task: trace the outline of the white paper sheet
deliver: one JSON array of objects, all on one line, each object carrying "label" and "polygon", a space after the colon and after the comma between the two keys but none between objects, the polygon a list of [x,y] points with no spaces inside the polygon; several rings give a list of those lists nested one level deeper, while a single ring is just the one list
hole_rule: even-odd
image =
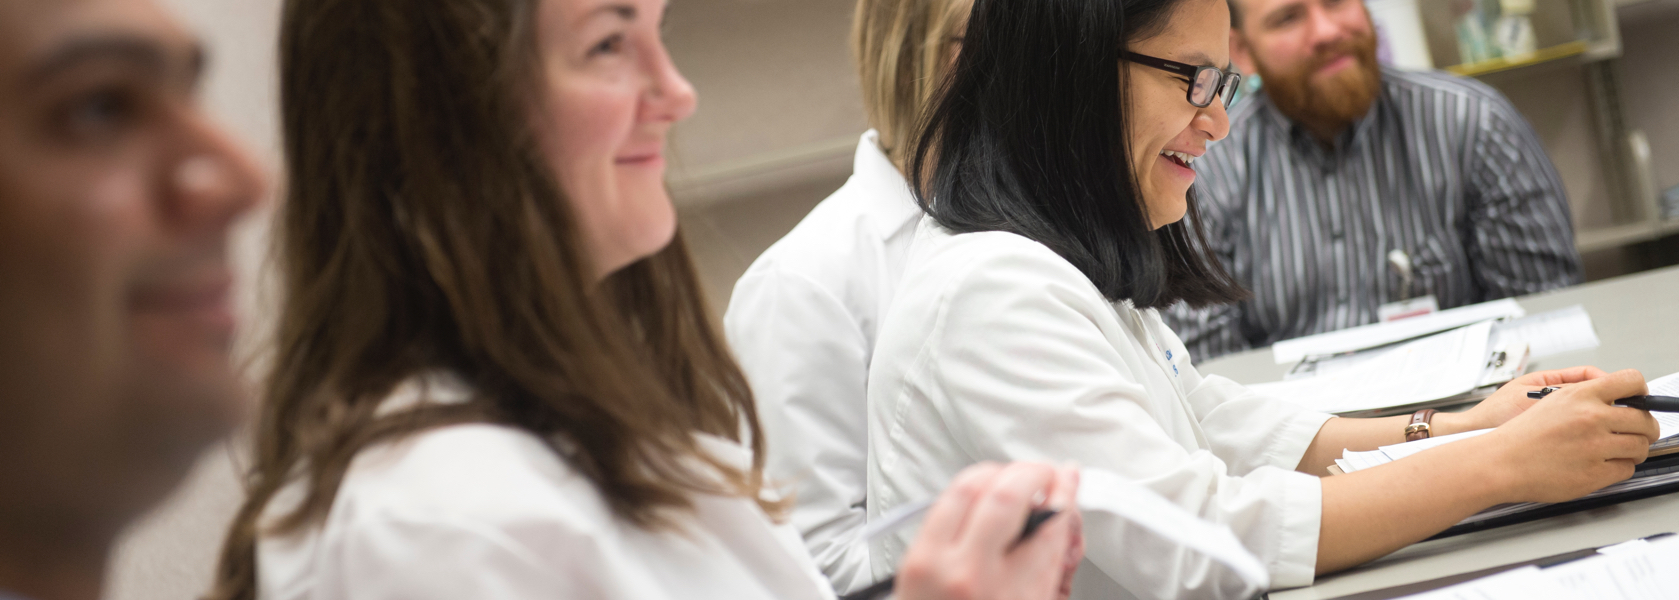
[{"label": "white paper sheet", "polygon": [[1494,429],[1484,429],[1443,436],[1432,437],[1416,441],[1384,446],[1372,451],[1344,451],[1342,459],[1336,463],[1347,473],[1376,466],[1411,456],[1423,451],[1449,443],[1489,433]]},{"label": "white paper sheet", "polygon": [[[1675,373],[1647,382],[1649,395],[1679,396],[1679,373]],[[1679,413],[1653,412],[1652,414],[1657,420],[1661,427],[1661,435],[1664,439],[1679,434]]]},{"label": "white paper sheet", "polygon": [[1671,567],[1679,558],[1679,538],[1669,537],[1650,542],[1619,545],[1615,551],[1600,550],[1598,555],[1544,569],[1530,566],[1441,589],[1405,597],[1400,600],[1668,600],[1679,597],[1679,570]]},{"label": "white paper sheet", "polygon": [[1675,373],[1647,382],[1649,394],[1654,395],[1679,396],[1679,373]]},{"label": "white paper sheet", "polygon": [[1591,318],[1582,305],[1577,305],[1566,308],[1499,323],[1494,327],[1492,338],[1494,344],[1510,341],[1523,341],[1529,345],[1529,359],[1543,358],[1571,351],[1598,347],[1601,343],[1595,332]]},{"label": "white paper sheet", "polygon": [[1270,588],[1269,572],[1264,564],[1243,546],[1227,526],[1203,521],[1149,489],[1121,477],[1111,471],[1083,468],[1080,473],[1079,507],[1086,513],[1103,512],[1117,516],[1166,539],[1202,554],[1229,567],[1259,591]]},{"label": "white paper sheet", "polygon": [[[1267,590],[1270,585],[1269,572],[1262,562],[1244,547],[1227,526],[1214,524],[1201,520],[1147,488],[1125,479],[1110,471],[1083,467],[1080,472],[1078,505],[1084,513],[1106,513],[1132,523],[1175,544],[1188,548],[1228,567],[1256,590]],[[922,517],[934,503],[931,499],[900,505],[871,522],[859,532],[858,538],[867,540],[900,528]]]},{"label": "white paper sheet", "polygon": [[1248,386],[1257,392],[1319,411],[1335,413],[1376,409],[1442,399],[1473,390],[1485,371],[1492,321],[1483,321],[1399,345],[1357,365],[1319,376]]},{"label": "white paper sheet", "polygon": [[1297,362],[1308,356],[1329,355],[1378,347],[1483,321],[1508,317],[1520,317],[1525,315],[1524,309],[1512,299],[1506,299],[1460,307],[1425,316],[1415,317],[1387,323],[1378,323],[1278,342],[1273,345],[1273,358],[1277,364],[1289,364]]}]

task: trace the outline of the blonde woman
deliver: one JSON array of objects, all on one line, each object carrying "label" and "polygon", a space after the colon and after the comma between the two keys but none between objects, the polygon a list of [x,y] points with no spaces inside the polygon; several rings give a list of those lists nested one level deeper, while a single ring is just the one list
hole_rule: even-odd
[{"label": "blonde woman", "polygon": [[853,174],[844,186],[818,205],[793,231],[761,255],[736,285],[725,320],[725,332],[759,401],[770,453],[766,471],[775,479],[794,483],[798,502],[789,515],[820,567],[842,594],[871,584],[867,544],[851,543],[866,520],[867,374],[877,327],[893,298],[920,212],[902,174],[917,134],[916,124],[959,48],[972,0],[859,0],[853,25],[852,44],[871,130],[863,134],[856,149]]}]

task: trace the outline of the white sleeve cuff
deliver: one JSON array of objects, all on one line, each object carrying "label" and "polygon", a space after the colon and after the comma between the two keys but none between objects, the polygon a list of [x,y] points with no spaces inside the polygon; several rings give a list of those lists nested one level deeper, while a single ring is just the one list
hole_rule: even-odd
[{"label": "white sleeve cuff", "polygon": [[1305,453],[1324,425],[1333,415],[1304,409],[1300,409],[1284,421],[1264,453],[1265,464],[1292,471],[1298,467]]},{"label": "white sleeve cuff", "polygon": [[1314,581],[1322,518],[1322,488],[1320,478],[1300,473],[1293,473],[1285,478],[1283,488],[1285,499],[1283,503],[1281,530],[1277,538],[1279,546],[1273,555],[1273,562],[1268,565],[1274,590],[1311,585]]}]

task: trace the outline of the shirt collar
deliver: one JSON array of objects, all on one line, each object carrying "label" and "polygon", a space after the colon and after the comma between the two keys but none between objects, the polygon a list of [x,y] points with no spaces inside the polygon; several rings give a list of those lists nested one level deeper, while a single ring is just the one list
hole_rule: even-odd
[{"label": "shirt collar", "polygon": [[[853,175],[853,182],[862,185],[867,192],[863,200],[869,204],[868,213],[882,217],[873,221],[876,226],[894,230],[901,224],[920,217],[921,212],[904,176],[878,146],[879,133],[871,128],[861,136],[855,153]],[[883,230],[876,233],[883,236],[892,232]]]}]

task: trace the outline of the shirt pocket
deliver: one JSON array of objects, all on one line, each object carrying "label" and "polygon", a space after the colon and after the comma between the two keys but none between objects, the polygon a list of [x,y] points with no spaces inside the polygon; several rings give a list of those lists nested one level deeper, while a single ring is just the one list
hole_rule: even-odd
[{"label": "shirt pocket", "polygon": [[1457,274],[1458,263],[1445,249],[1437,237],[1429,236],[1416,250],[1412,258],[1416,280],[1413,294],[1418,296],[1429,294],[1435,295],[1443,308],[1447,307],[1446,297],[1451,285]]}]

